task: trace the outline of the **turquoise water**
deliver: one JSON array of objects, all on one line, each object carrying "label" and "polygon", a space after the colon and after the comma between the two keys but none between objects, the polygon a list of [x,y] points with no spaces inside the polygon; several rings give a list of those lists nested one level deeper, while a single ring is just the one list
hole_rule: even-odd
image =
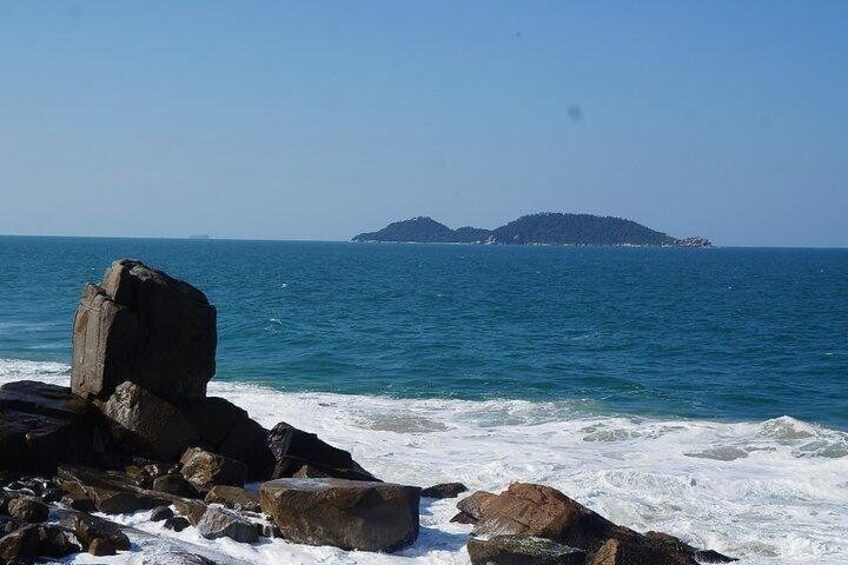
[{"label": "turquoise water", "polygon": [[85,281],[99,281],[112,259],[134,256],[204,289],[219,311],[219,380],[262,383],[284,391],[316,391],[427,398],[569,400],[575,410],[591,413],[714,419],[734,421],[761,420],[783,415],[848,430],[848,250],[768,249],[643,249],[215,241],[0,237],[0,359],[69,362],[71,319]]}]

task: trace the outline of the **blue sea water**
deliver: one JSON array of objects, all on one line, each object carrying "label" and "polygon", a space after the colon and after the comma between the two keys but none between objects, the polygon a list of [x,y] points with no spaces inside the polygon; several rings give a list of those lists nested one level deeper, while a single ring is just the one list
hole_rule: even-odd
[{"label": "blue sea water", "polygon": [[85,282],[99,281],[112,260],[131,256],[199,286],[217,307],[219,323],[218,380],[258,383],[285,391],[315,391],[402,398],[565,400],[573,410],[589,414],[755,421],[785,416],[848,430],[848,250],[778,249],[675,249],[366,244],[306,242],[0,237],[0,358],[69,363],[71,320]]}]

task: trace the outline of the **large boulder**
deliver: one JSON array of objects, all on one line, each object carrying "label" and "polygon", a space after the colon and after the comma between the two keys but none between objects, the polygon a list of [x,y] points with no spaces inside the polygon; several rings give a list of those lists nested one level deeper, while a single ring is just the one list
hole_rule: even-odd
[{"label": "large boulder", "polygon": [[309,467],[312,473],[323,474],[328,477],[365,481],[378,481],[375,477],[353,460],[350,453],[326,443],[315,434],[306,432],[281,421],[268,434],[268,443],[275,460],[272,478],[285,478],[292,477],[304,467]]},{"label": "large boulder", "polygon": [[183,476],[199,491],[204,493],[208,492],[215,486],[220,485],[235,486],[239,487],[243,486],[247,479],[248,470],[247,465],[240,461],[220,455],[196,447],[187,449],[183,454],[181,458],[182,467],[181,471]]},{"label": "large boulder", "polygon": [[207,383],[214,374],[217,339],[215,309],[199,289],[134,260],[121,260],[113,263],[106,273],[101,286],[90,284],[86,286],[74,320],[73,337],[72,388],[75,393],[87,397],[108,398],[120,383],[130,380],[171,403],[177,404],[205,397]]},{"label": "large boulder", "polygon": [[283,538],[293,542],[314,545],[332,545],[346,550],[393,551],[413,543],[418,537],[420,488],[386,483],[337,479],[279,479],[263,483],[260,492],[260,502],[263,512],[272,516]]},{"label": "large boulder", "polygon": [[32,563],[37,557],[49,557],[60,558],[80,551],[79,547],[71,542],[63,529],[58,526],[41,524],[33,524],[21,528],[12,533],[0,538],[0,563]]},{"label": "large boulder", "polygon": [[73,394],[69,388],[32,381],[17,381],[0,386],[0,468],[21,471],[53,473],[59,463],[88,464],[105,464],[119,456],[121,446],[113,445],[105,420],[93,404]]},{"label": "large boulder", "polygon": [[201,444],[213,452],[245,463],[248,467],[248,480],[259,481],[269,479],[274,466],[274,458],[268,444],[268,431],[250,418],[245,410],[222,398],[210,397],[181,407],[182,414],[200,436]]},{"label": "large boulder", "polygon": [[103,413],[113,425],[113,434],[130,444],[136,454],[168,461],[176,460],[186,448],[197,443],[200,439],[194,429],[175,406],[135,383],[127,381],[117,386],[109,398],[102,406]]},{"label": "large boulder", "polygon": [[494,536],[488,539],[471,538],[467,544],[467,548],[472,565],[585,565],[587,555],[585,551],[557,543],[552,540],[530,536],[510,535]]}]

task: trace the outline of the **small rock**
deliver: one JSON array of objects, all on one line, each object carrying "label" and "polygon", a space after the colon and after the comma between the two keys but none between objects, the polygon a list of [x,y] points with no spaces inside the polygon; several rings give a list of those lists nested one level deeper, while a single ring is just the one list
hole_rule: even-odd
[{"label": "small rock", "polygon": [[78,511],[87,513],[94,512],[97,510],[95,505],[90,498],[83,496],[78,496],[66,495],[61,498],[59,502],[67,507]]},{"label": "small rock", "polygon": [[210,504],[217,503],[238,511],[260,512],[258,495],[247,491],[239,487],[220,485],[212,488],[205,498],[205,503]]},{"label": "small rock", "polygon": [[447,483],[439,484],[423,489],[421,496],[425,498],[439,499],[454,498],[469,489],[461,483],[454,482],[452,483]]},{"label": "small rock", "polygon": [[199,498],[199,493],[182,475],[176,474],[170,474],[155,479],[153,483],[153,490],[187,498]]},{"label": "small rock", "polygon": [[96,538],[88,545],[88,553],[95,556],[105,556],[116,555],[117,551],[115,547],[108,539],[100,538]]},{"label": "small rock", "polygon": [[159,506],[161,507],[154,508],[151,513],[150,520],[154,522],[158,522],[166,520],[174,516],[174,512],[170,507],[164,506]]},{"label": "small rock", "polygon": [[217,505],[212,505],[206,511],[197,526],[198,530],[202,536],[208,539],[217,539],[223,537],[227,537],[242,543],[252,543],[258,540],[257,531],[253,524],[234,511],[225,508]]},{"label": "small rock", "polygon": [[587,556],[585,551],[560,544],[551,540],[529,536],[503,535],[505,536],[495,536],[487,540],[475,538],[470,539],[467,546],[472,565],[585,565]]},{"label": "small rock", "polygon": [[26,497],[19,497],[9,502],[7,511],[9,516],[25,522],[32,523],[44,522],[48,518],[49,510],[47,506],[37,500]]},{"label": "small rock", "polygon": [[180,532],[191,525],[189,521],[185,517],[179,516],[175,516],[165,520],[164,524],[163,524],[166,529],[172,530],[176,532]]},{"label": "small rock", "polygon": [[185,499],[174,500],[174,507],[177,513],[187,518],[190,523],[196,526],[206,511],[208,507],[203,501]]},{"label": "small rock", "polygon": [[181,457],[182,468],[181,473],[199,492],[207,492],[217,485],[224,485],[242,487],[246,481],[248,474],[248,467],[243,462],[207,451],[200,448],[194,447],[186,450]]}]

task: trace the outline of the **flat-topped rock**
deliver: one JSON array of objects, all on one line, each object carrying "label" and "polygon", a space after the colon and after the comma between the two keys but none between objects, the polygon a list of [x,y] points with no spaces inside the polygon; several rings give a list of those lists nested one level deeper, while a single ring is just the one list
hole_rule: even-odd
[{"label": "flat-topped rock", "polygon": [[284,539],[298,543],[314,545],[332,545],[346,550],[393,551],[413,543],[418,537],[420,491],[418,487],[376,482],[326,478],[303,479],[290,478],[270,481],[263,484],[260,491],[260,504],[263,511],[274,519]]},{"label": "flat-topped rock", "polygon": [[128,380],[138,384],[162,398],[176,404],[205,397],[207,384],[215,372],[215,353],[217,344],[216,311],[201,291],[191,285],[145,265],[139,261],[126,259],[114,262],[105,275],[101,285],[87,284],[75,316],[73,334],[72,388],[75,393],[87,397],[107,398],[121,382]]}]

